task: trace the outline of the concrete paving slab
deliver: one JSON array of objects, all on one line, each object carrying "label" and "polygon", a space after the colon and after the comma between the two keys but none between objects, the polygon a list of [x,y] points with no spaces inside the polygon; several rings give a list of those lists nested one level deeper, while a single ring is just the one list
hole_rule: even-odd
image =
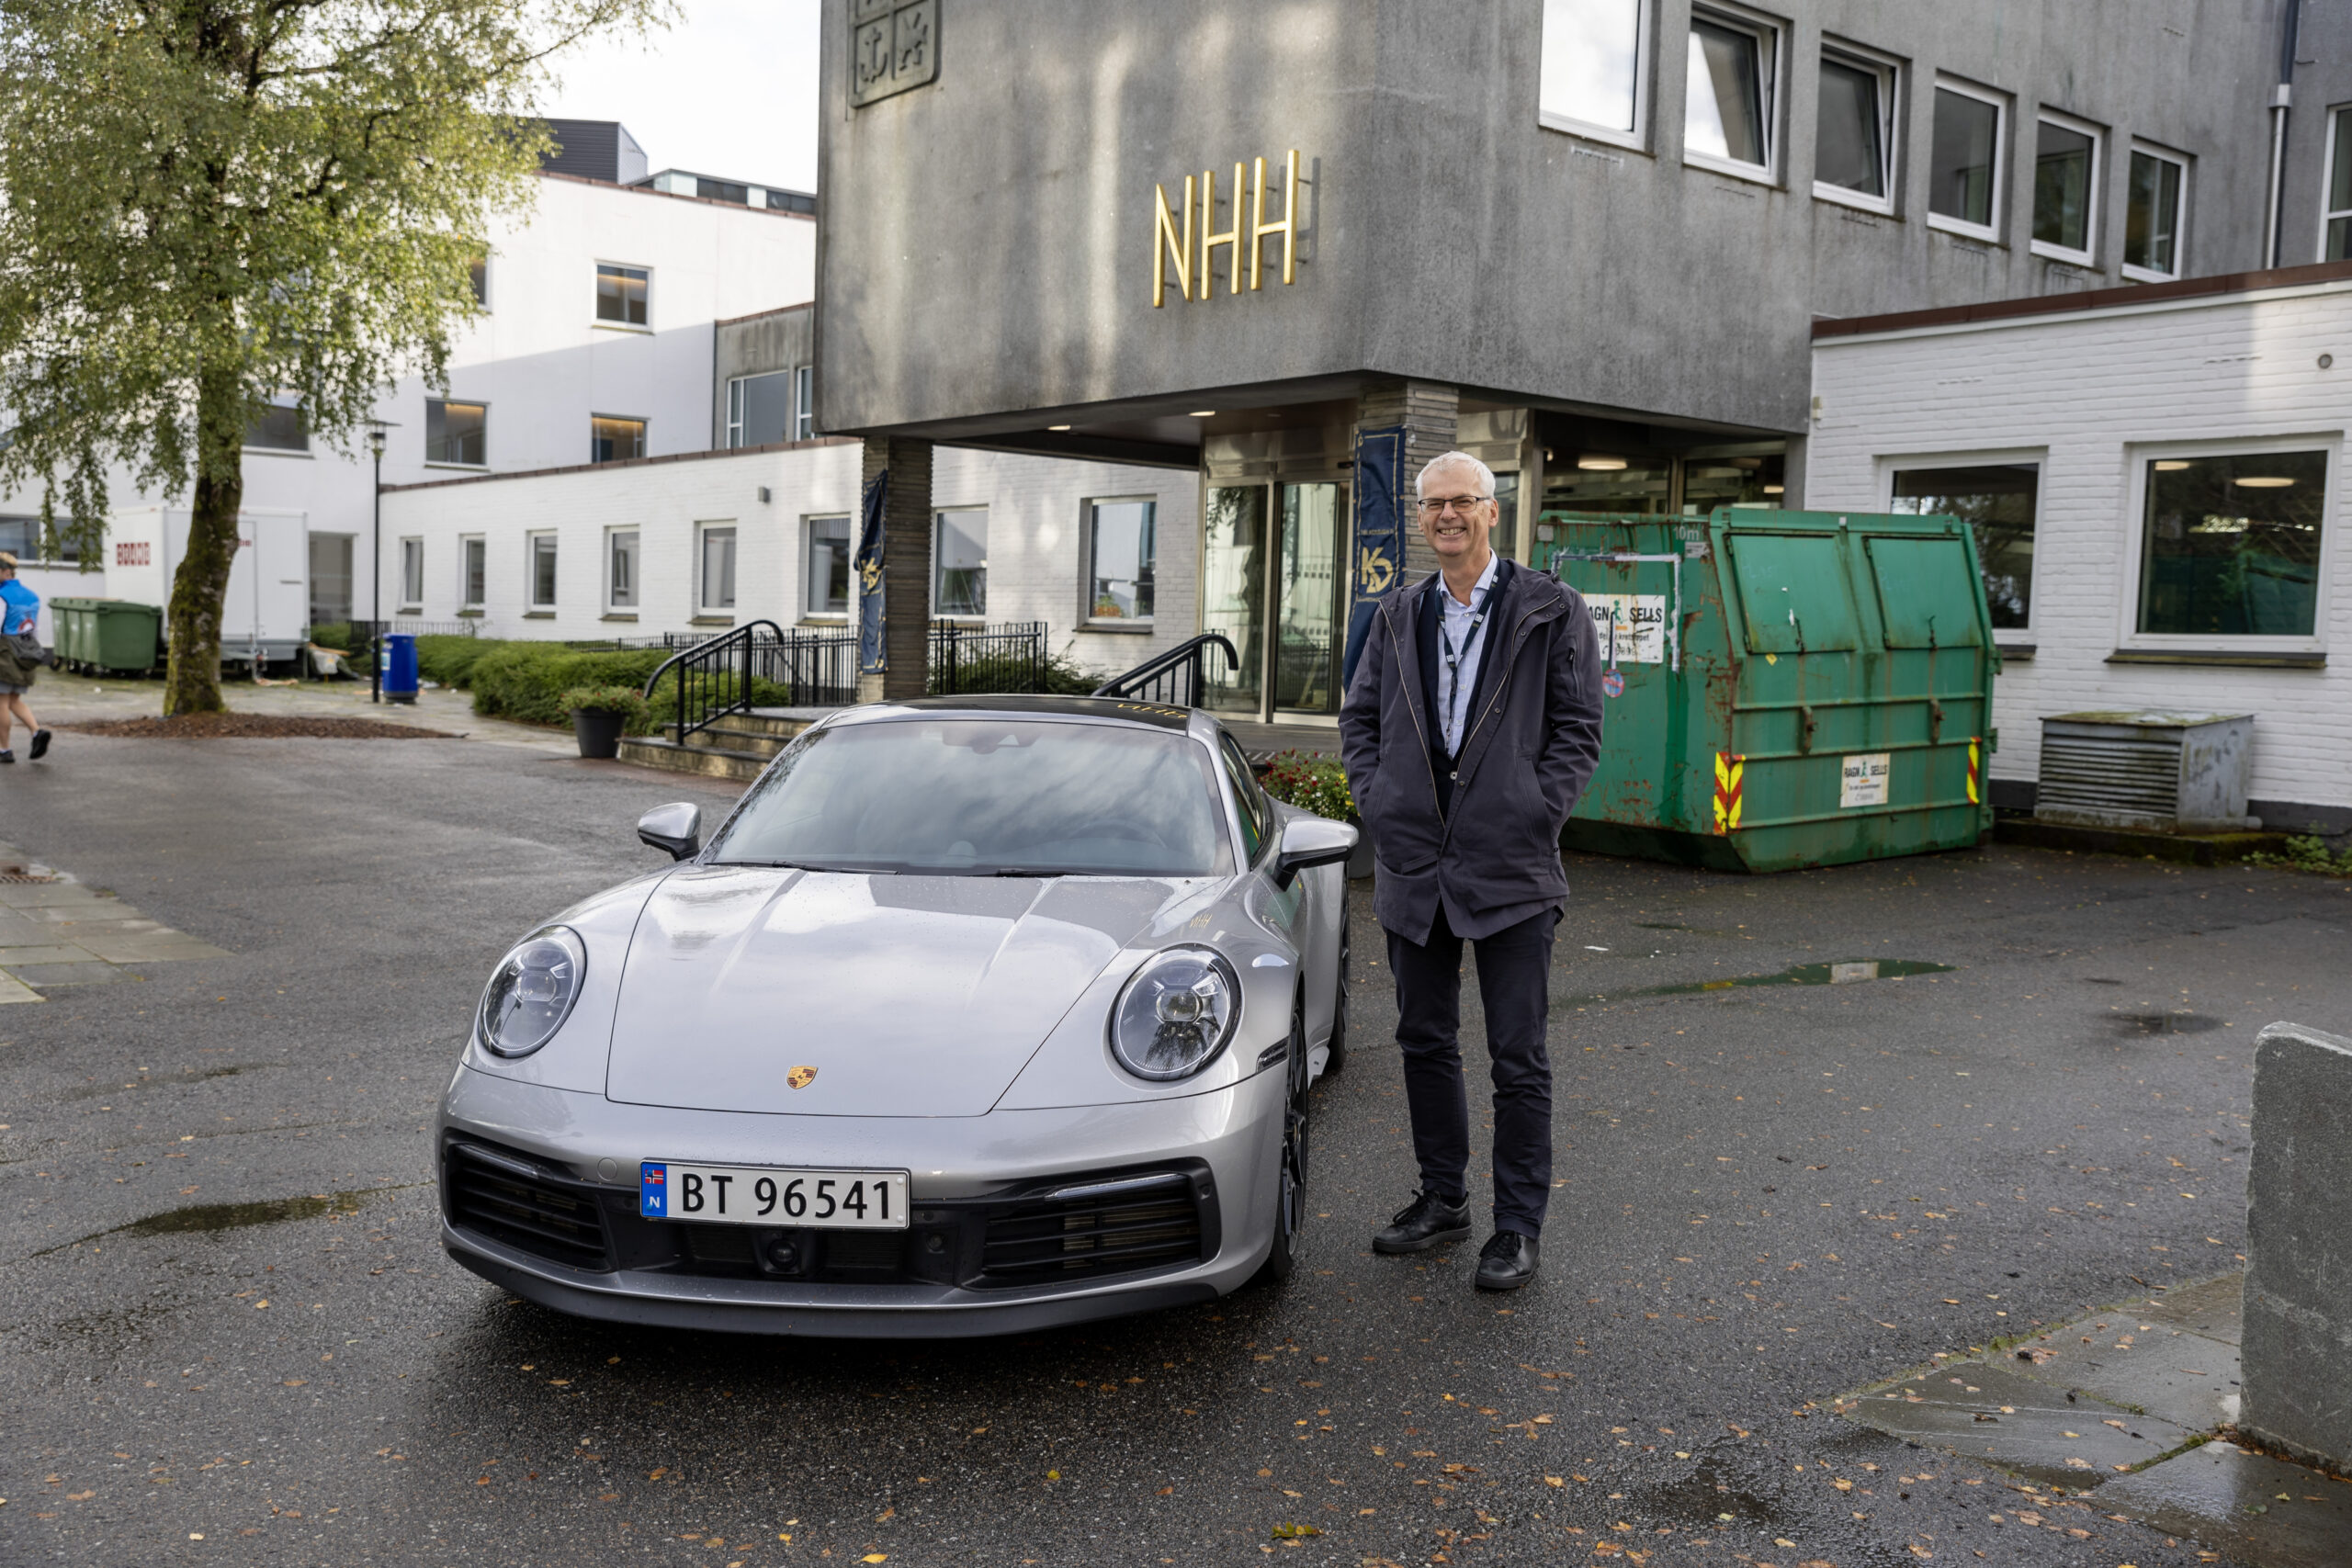
[{"label": "concrete paving slab", "polygon": [[2143,1313],[2143,1320],[2197,1333],[2234,1345],[2241,1341],[2243,1327],[2244,1274],[2233,1272],[2217,1279],[2146,1299],[2132,1309]]},{"label": "concrete paving slab", "polygon": [[1997,1364],[1962,1361],[1866,1393],[1845,1412],[1846,1416],[1898,1438],[1985,1461],[2031,1478],[2063,1484],[2087,1485],[2152,1460],[2188,1440],[2191,1432],[2162,1418],[2138,1415],[2042,1382]]},{"label": "concrete paving slab", "polygon": [[2036,1357],[2030,1367],[2021,1360],[2017,1370],[2044,1382],[2161,1416],[2193,1431],[2208,1431],[2236,1418],[2242,1374],[2236,1347],[2199,1335],[2156,1324],[2153,1317],[2108,1316],[2068,1326],[2018,1348]]},{"label": "concrete paving slab", "polygon": [[70,985],[105,984],[139,977],[111,964],[92,959],[77,963],[41,964],[15,966],[11,972],[17,980],[44,988]]},{"label": "concrete paving slab", "polygon": [[46,999],[38,992],[5,974],[0,972],[0,1005],[42,1001]]},{"label": "concrete paving slab", "polygon": [[99,956],[79,946],[54,943],[43,945],[14,945],[0,943],[0,968],[16,969],[28,965],[100,962]]},{"label": "concrete paving slab", "polygon": [[2095,1499],[2101,1508],[2132,1516],[2261,1568],[2339,1568],[2352,1561],[2352,1486],[2298,1466],[2215,1441],[2101,1486]]},{"label": "concrete paving slab", "polygon": [[91,931],[84,923],[64,928],[76,946],[102,959],[117,963],[165,962],[221,958],[231,956],[225,951],[187,934],[165,928],[152,932],[122,934]]},{"label": "concrete paving slab", "polygon": [[99,894],[79,884],[62,882],[50,884],[0,884],[0,907],[21,910],[45,909],[75,906],[86,907],[102,906],[110,910],[120,910],[119,901],[112,897]]}]

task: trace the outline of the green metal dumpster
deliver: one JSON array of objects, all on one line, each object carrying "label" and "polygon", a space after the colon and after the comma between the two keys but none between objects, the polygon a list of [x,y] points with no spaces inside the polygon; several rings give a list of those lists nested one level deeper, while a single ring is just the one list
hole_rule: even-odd
[{"label": "green metal dumpster", "polygon": [[66,668],[96,671],[143,671],[153,668],[159,658],[162,613],[160,607],[105,598],[61,597],[51,601],[56,660]]},{"label": "green metal dumpster", "polygon": [[1775,871],[1973,846],[1993,824],[1984,783],[1997,662],[1972,533],[1953,517],[1724,509],[1703,518],[1544,513],[1531,557],[1585,595],[1601,638],[1607,716],[1602,759],[1562,839],[1567,847],[1732,870]]}]

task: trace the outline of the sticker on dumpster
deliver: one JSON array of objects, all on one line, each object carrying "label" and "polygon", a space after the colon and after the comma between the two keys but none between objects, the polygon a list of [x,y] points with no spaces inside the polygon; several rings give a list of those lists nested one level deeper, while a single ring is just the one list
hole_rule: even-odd
[{"label": "sticker on dumpster", "polygon": [[1602,645],[1607,646],[1614,622],[1617,661],[1653,664],[1666,662],[1665,635],[1668,599],[1664,595],[1595,593],[1584,596]]},{"label": "sticker on dumpster", "polygon": [[1888,785],[1891,770],[1891,752],[1848,754],[1842,758],[1840,807],[1847,808],[1886,805],[1889,797]]}]

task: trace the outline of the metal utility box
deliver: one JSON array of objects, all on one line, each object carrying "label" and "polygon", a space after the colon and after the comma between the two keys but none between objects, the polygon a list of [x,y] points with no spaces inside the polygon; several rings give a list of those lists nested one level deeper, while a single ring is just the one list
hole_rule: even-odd
[{"label": "metal utility box", "polygon": [[92,671],[146,671],[160,661],[162,610],[157,606],[106,598],[65,597],[51,601],[55,628],[54,655],[63,667]]},{"label": "metal utility box", "polygon": [[2043,717],[2035,818],[2057,823],[2163,831],[2239,831],[2247,828],[2247,777],[2255,723],[2253,715],[2129,710],[2084,712]]},{"label": "metal utility box", "polygon": [[1973,846],[1993,823],[1984,783],[1996,656],[1972,534],[1952,517],[1723,509],[1703,518],[1544,513],[1531,558],[1584,594],[1601,637],[1607,718],[1600,762],[1563,837],[1566,847],[1751,872],[1775,871]]},{"label": "metal utility box", "polygon": [[[239,513],[239,538],[223,602],[220,645],[223,664],[288,661],[300,656],[309,617],[309,564],[307,514],[300,512],[243,511]],[[187,508],[145,506],[115,513],[107,527],[107,587],[136,599],[166,604],[190,533],[191,518]]]}]

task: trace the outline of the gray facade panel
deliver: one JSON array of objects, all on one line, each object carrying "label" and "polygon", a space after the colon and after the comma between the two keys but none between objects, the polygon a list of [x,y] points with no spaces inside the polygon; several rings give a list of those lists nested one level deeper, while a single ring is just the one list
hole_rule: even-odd
[{"label": "gray facade panel", "polygon": [[729,383],[734,378],[784,372],[812,363],[814,349],[813,306],[800,305],[715,323],[714,340],[713,428],[711,445],[718,449],[728,446]]}]

